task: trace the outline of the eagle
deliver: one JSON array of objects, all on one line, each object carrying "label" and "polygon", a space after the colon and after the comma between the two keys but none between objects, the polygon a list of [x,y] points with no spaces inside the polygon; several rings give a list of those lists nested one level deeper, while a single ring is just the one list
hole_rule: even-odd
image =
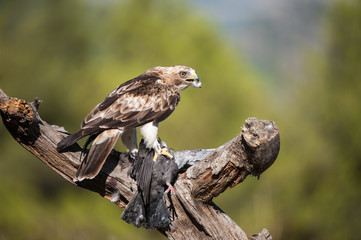
[{"label": "eagle", "polygon": [[92,145],[77,171],[74,181],[81,181],[85,179],[92,179],[98,174],[118,139],[120,137],[131,157],[135,157],[138,151],[137,142],[136,128],[140,126],[140,132],[148,149],[153,149],[155,153],[154,160],[160,155],[164,155],[172,158],[172,156],[167,148],[162,148],[157,138],[159,123],[166,119],[176,108],[180,100],[180,92],[190,86],[197,88],[201,88],[201,83],[194,69],[186,66],[176,66],[167,67],[155,67],[147,70],[137,77],[123,83],[116,88],[99,104],[88,114],[82,122],[80,130],[66,137],[59,142],[56,149],[61,152],[72,145],[80,139],[89,136],[83,148],[85,149],[92,141]]}]

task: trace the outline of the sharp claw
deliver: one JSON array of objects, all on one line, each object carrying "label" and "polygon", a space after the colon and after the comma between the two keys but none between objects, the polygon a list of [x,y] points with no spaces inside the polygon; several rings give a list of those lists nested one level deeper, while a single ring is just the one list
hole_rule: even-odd
[{"label": "sharp claw", "polygon": [[155,153],[153,159],[154,163],[157,159],[161,154]]},{"label": "sharp claw", "polygon": [[169,152],[168,148],[162,148],[161,150],[161,154],[166,156],[171,159],[173,159],[173,155]]},{"label": "sharp claw", "polygon": [[162,155],[166,156],[170,159],[173,159],[173,155],[171,154],[167,148],[162,148],[160,152],[161,153],[155,153],[153,159],[153,161],[156,161],[159,156]]}]

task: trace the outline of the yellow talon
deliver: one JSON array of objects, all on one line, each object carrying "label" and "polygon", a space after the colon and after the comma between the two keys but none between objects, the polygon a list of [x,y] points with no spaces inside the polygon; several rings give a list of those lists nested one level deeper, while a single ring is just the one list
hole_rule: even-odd
[{"label": "yellow talon", "polygon": [[156,161],[159,156],[162,155],[166,156],[170,159],[173,159],[173,155],[171,154],[167,148],[162,148],[160,153],[155,153],[154,158],[153,156],[153,161]]},{"label": "yellow talon", "polygon": [[161,150],[161,154],[166,156],[170,159],[173,159],[173,156],[168,149],[169,148],[162,148]]},{"label": "yellow talon", "polygon": [[154,163],[157,159],[161,154],[155,153],[153,159]]}]

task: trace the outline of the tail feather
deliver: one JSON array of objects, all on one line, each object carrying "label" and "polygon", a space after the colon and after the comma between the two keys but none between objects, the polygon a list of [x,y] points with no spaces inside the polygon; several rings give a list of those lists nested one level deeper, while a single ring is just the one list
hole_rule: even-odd
[{"label": "tail feather", "polygon": [[104,130],[97,128],[83,128],[73,134],[70,135],[66,137],[59,142],[57,146],[57,150],[60,152],[64,150],[72,145],[77,141],[80,139],[89,135],[95,135],[99,134],[99,133]]},{"label": "tail feather", "polygon": [[148,224],[147,223],[146,212],[145,205],[143,199],[142,193],[138,191],[137,191],[129,202],[124,210],[121,215],[121,218],[125,221],[130,224],[134,224],[138,228],[143,226],[147,228]]},{"label": "tail feather", "polygon": [[91,179],[95,177],[99,173],[107,158],[117,141],[123,130],[116,129],[112,129],[104,131],[97,136],[94,140],[92,145],[90,148],[89,152],[84,159],[76,172],[76,176],[74,180],[79,181],[86,179]]},{"label": "tail feather", "polygon": [[60,152],[64,150],[68,147],[72,145],[77,141],[82,138],[86,136],[85,134],[84,136],[84,132],[82,129],[77,132],[68,136],[63,139],[57,144],[57,148],[58,152]]}]

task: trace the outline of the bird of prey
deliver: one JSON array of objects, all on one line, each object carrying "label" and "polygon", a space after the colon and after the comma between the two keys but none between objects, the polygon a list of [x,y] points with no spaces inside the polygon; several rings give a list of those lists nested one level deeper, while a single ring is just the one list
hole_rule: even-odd
[{"label": "bird of prey", "polygon": [[159,123],[164,120],[174,111],[180,100],[180,91],[185,89],[190,86],[201,88],[201,83],[194,69],[186,66],[173,66],[171,67],[155,67],[148,70],[137,77],[123,83],[114,90],[86,116],[81,125],[81,129],[73,134],[66,137],[58,143],[57,149],[60,153],[83,137],[89,136],[85,144],[84,149],[92,140],[93,142],[88,153],[77,171],[75,181],[81,181],[85,179],[92,179],[99,173],[107,157],[120,137],[133,159],[137,153],[136,127],[141,126],[140,132],[144,139],[146,147],[150,149],[154,149],[155,154],[154,159],[163,154],[171,156],[167,148],[162,149],[157,139],[157,135]]}]

